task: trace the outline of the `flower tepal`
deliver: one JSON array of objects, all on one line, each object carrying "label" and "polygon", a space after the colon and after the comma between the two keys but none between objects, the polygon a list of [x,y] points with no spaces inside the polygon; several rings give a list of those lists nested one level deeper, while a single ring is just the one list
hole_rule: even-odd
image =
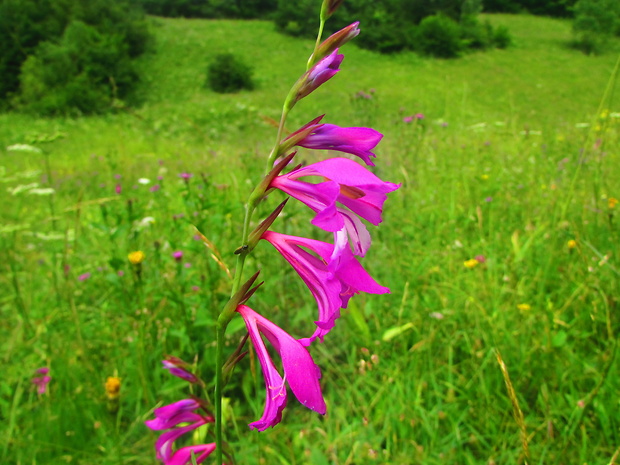
[{"label": "flower tepal", "polygon": [[[305,204],[317,213],[312,223],[320,228],[333,232],[340,231],[345,225],[345,221],[337,211],[336,202],[340,203],[366,220],[375,225],[379,224],[382,220],[383,205],[388,193],[398,189],[401,185],[383,181],[364,167],[353,161],[345,158],[333,158],[294,170],[287,174],[276,177],[272,182],[270,186],[280,189]],[[324,181],[316,184],[299,179],[314,176]]]},{"label": "flower tepal", "polygon": [[[287,396],[285,380],[300,403],[308,408],[321,414],[326,414],[326,407],[322,394],[319,382],[321,376],[320,371],[305,347],[298,341],[282,329],[250,308],[244,305],[239,305],[236,310],[243,318],[260,362],[265,381],[266,391],[266,403],[262,418],[250,424],[250,428],[262,431],[277,424],[281,421],[282,411],[286,404]],[[275,367],[269,355],[261,334],[266,337],[281,357],[284,374],[284,379]]]},{"label": "flower tepal", "polygon": [[213,422],[213,418],[193,411],[201,408],[201,403],[194,399],[185,399],[154,410],[155,419],[144,422],[153,431],[168,430],[160,435],[155,445],[158,459],[166,465],[185,465],[193,450],[196,457],[196,463],[201,463],[215,448],[214,444],[184,447],[173,452],[172,448],[175,440],[184,434],[190,432],[207,423]]},{"label": "flower tepal", "polygon": [[334,76],[339,71],[339,67],[345,56],[339,53],[337,48],[333,52],[321,60],[300,78],[295,85],[288,103],[290,109],[295,103],[311,93]]},{"label": "flower tepal", "polygon": [[345,309],[351,296],[361,291],[374,294],[382,294],[389,293],[389,288],[379,285],[366,271],[354,256],[349,247],[339,247],[338,252],[334,253],[336,249],[334,245],[316,240],[282,234],[268,230],[262,238],[270,242],[291,265],[303,280],[317,301],[319,313],[319,318],[315,323],[318,327],[310,338],[304,338],[299,341],[304,345],[310,345],[317,337],[322,339],[334,326],[340,315],[340,307]]}]

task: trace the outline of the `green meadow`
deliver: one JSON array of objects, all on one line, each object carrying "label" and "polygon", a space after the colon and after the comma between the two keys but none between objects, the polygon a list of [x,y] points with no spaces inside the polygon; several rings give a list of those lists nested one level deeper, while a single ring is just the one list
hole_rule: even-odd
[{"label": "green meadow", "polygon": [[[319,115],[339,126],[371,126],[385,135],[376,152],[377,176],[403,185],[387,199],[383,223],[372,231],[374,244],[362,263],[378,282],[392,289],[389,295],[357,294],[324,342],[310,348],[320,368],[328,415],[312,413],[290,396],[281,424],[264,432],[249,431],[247,425],[261,416],[266,388],[254,353],[239,363],[226,390],[225,433],[239,464],[324,465],[394,464],[613,464],[620,454],[620,365],[617,350],[620,327],[620,172],[620,114],[617,55],[588,56],[569,48],[570,22],[533,16],[487,15],[493,25],[507,25],[515,41],[509,49],[469,54],[451,61],[423,58],[411,53],[381,55],[346,44],[341,73],[294,107],[285,129],[292,131]],[[216,316],[228,299],[246,198],[263,174],[285,95],[303,71],[314,42],[276,34],[270,22],[194,20],[151,18],[155,41],[141,60],[140,107],[118,105],[118,111],[106,116],[45,119],[14,113],[0,114],[0,360],[0,464],[155,464],[155,434],[144,426],[156,407],[187,397],[187,385],[161,368],[161,360],[170,353],[194,364],[205,380],[212,380]],[[258,268],[265,283],[252,299],[252,307],[299,338],[314,330],[316,302],[296,274],[269,245],[260,244],[246,264],[247,278]],[[207,63],[220,52],[232,52],[254,67],[256,90],[226,95],[212,93],[205,85]],[[311,211],[291,201],[273,227],[280,232],[329,240],[310,225]],[[41,366],[51,368],[47,393],[40,396],[31,380]],[[228,331],[230,353],[245,333],[242,319],[235,319]],[[109,376],[121,379],[120,398],[109,401],[104,387]],[[285,196],[275,191],[259,208],[260,217],[268,215]],[[301,148],[297,161],[315,162],[326,154]],[[146,257],[140,265],[131,265],[127,254],[140,250]],[[14,144],[27,144],[41,151],[16,150]],[[207,248],[198,231],[211,242]]]}]

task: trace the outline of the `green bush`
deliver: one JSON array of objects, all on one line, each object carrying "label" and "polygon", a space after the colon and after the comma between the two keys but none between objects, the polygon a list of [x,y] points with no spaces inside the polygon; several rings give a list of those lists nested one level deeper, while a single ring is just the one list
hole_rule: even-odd
[{"label": "green bush", "polygon": [[125,97],[137,79],[128,52],[128,47],[120,35],[110,35],[102,34],[93,27],[79,21],[73,21],[68,25],[59,43],[47,42],[40,43],[34,54],[28,57],[22,67],[20,77],[20,92],[15,101],[15,105],[24,110],[46,115],[99,113],[110,109],[114,99]]},{"label": "green bush", "polygon": [[503,49],[507,48],[512,45],[512,37],[507,27],[503,26],[499,26],[494,30],[493,35],[493,40],[494,46],[498,48]]},{"label": "green bush", "polygon": [[111,2],[104,0],[0,0],[0,102],[5,107],[11,105],[45,114],[60,114],[101,112],[110,107],[113,97],[126,98],[137,79],[130,61],[144,52],[149,44],[150,36],[143,11],[131,0],[118,0]]},{"label": "green bush", "polygon": [[453,58],[459,56],[463,50],[464,44],[461,40],[461,31],[458,24],[450,18],[443,15],[434,15],[426,18],[421,22],[417,29],[417,34],[416,49],[423,54],[443,58]]},{"label": "green bush", "polygon": [[232,93],[237,92],[243,89],[251,90],[255,87],[252,78],[253,71],[250,67],[241,61],[232,54],[218,54],[208,67],[207,74],[207,85],[214,91],[220,93]]},{"label": "green bush", "polygon": [[573,44],[576,48],[580,49],[586,53],[601,53],[610,46],[610,39],[615,35],[620,35],[620,2],[617,0],[579,0],[575,5],[574,10],[575,18],[573,24],[574,39]]}]

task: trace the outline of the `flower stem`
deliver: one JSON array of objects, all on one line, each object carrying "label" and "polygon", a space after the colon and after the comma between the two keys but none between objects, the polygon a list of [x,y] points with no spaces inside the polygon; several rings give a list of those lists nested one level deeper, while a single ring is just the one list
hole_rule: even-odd
[{"label": "flower stem", "polygon": [[308,71],[314,64],[314,58],[316,54],[316,52],[319,46],[323,31],[326,20],[323,14],[321,14],[319,28],[315,45],[313,52],[309,58],[307,63],[307,67],[306,71]]}]

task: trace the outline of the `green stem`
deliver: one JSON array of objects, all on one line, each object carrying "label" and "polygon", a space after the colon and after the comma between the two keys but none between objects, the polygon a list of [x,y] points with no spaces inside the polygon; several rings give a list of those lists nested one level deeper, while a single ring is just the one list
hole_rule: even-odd
[{"label": "green stem", "polygon": [[323,14],[321,14],[320,23],[316,41],[314,49],[307,63],[307,67],[306,71],[308,71],[314,64],[314,58],[316,54],[316,52],[319,46],[323,31],[326,20]]}]

